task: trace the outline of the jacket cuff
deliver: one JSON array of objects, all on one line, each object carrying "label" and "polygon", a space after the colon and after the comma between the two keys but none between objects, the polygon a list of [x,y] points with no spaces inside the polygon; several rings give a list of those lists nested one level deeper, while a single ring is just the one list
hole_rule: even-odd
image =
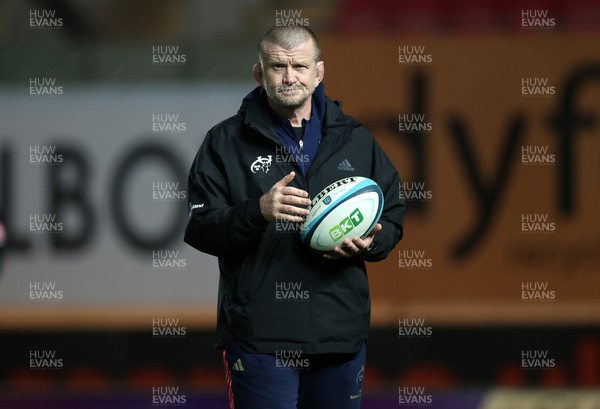
[{"label": "jacket cuff", "polygon": [[247,220],[252,228],[261,229],[265,228],[270,222],[264,218],[260,209],[260,197],[255,199],[250,199],[247,204]]},{"label": "jacket cuff", "polygon": [[377,249],[377,244],[375,238],[374,239],[371,244],[367,249],[362,255],[362,258],[366,261],[370,261],[369,259]]}]

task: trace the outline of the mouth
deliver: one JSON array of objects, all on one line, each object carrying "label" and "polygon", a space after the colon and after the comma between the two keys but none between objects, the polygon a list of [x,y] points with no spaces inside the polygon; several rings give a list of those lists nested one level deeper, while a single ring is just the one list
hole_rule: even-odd
[{"label": "mouth", "polygon": [[280,94],[287,95],[293,95],[301,91],[301,88],[297,87],[288,87],[284,88],[278,88],[278,90],[277,90]]}]

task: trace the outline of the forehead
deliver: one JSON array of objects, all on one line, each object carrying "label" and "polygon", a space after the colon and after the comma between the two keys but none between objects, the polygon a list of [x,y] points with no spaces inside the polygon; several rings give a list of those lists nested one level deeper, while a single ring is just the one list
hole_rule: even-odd
[{"label": "forehead", "polygon": [[284,48],[281,46],[273,43],[267,42],[264,49],[264,56],[267,60],[274,61],[286,61],[291,60],[296,61],[303,60],[308,60],[313,61],[315,53],[313,42],[311,40],[307,40],[296,47],[289,49]]}]

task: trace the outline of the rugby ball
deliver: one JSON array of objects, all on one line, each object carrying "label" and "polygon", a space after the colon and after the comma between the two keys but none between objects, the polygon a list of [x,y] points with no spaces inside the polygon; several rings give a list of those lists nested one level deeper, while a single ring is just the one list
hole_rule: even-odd
[{"label": "rugby ball", "polygon": [[300,238],[303,244],[318,252],[330,252],[337,246],[342,247],[344,239],[356,237],[365,237],[374,227],[380,218],[384,203],[383,194],[378,184],[369,178],[356,176],[341,179],[328,186],[313,198],[310,212],[301,227]]}]

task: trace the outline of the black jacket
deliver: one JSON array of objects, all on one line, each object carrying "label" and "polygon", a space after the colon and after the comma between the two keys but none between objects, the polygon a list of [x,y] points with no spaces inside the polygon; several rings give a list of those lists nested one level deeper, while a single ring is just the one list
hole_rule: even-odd
[{"label": "black jacket", "polygon": [[[343,113],[339,103],[327,98],[322,141],[308,173],[304,176],[294,161],[290,161],[277,136],[269,113],[259,98],[244,100],[238,114],[214,126],[208,133],[191,167],[188,183],[190,214],[184,240],[198,250],[218,257],[220,272],[217,325],[217,347],[221,347],[234,338],[249,352],[273,353],[284,350],[294,350],[309,354],[334,352],[343,353],[359,352],[366,339],[370,318],[370,297],[364,260],[377,261],[384,259],[402,237],[403,229],[404,204],[399,194],[400,178],[393,165],[368,131],[357,121]],[[260,212],[259,198],[293,169],[297,175],[290,185],[308,191],[311,197],[336,180],[351,176],[369,177],[378,183],[384,192],[385,204],[380,221],[384,229],[375,236],[375,248],[365,257],[336,260],[328,260],[306,248],[299,242],[299,224],[282,222],[267,222]]]}]

